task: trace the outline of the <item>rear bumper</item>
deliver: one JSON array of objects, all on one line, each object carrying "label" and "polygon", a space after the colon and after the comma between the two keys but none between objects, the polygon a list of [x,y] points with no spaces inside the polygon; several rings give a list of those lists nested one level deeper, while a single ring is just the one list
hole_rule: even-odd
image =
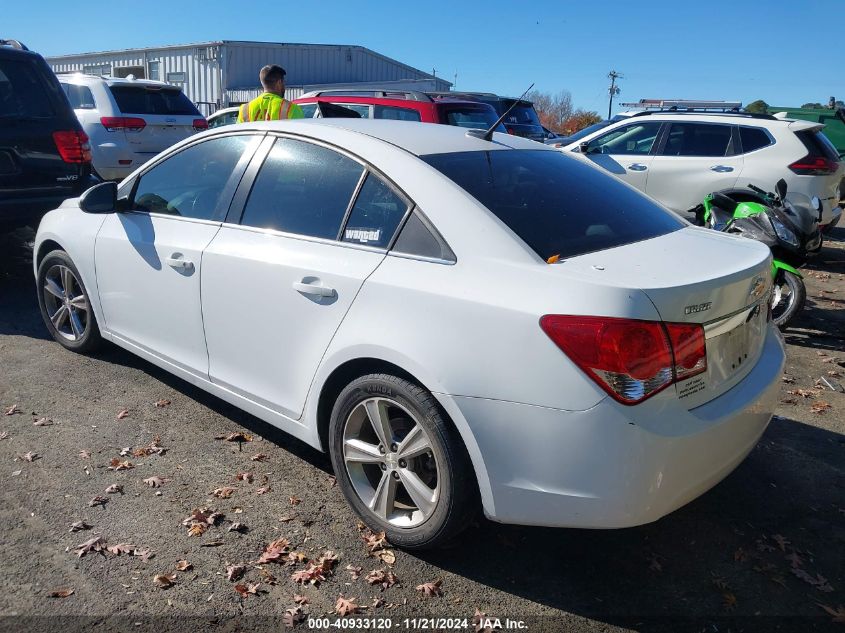
[{"label": "rear bumper", "polygon": [[761,357],[754,369],[739,384],[712,401],[689,411],[673,407],[660,414],[673,418],[650,429],[646,418],[638,421],[632,409],[606,399],[587,411],[566,411],[484,399],[450,396],[473,433],[487,474],[490,496],[485,499],[485,512],[491,519],[505,523],[587,528],[622,528],[655,521],[701,495],[728,475],[753,448],[767,426],[776,404],[785,357],[781,336],[770,327]]}]

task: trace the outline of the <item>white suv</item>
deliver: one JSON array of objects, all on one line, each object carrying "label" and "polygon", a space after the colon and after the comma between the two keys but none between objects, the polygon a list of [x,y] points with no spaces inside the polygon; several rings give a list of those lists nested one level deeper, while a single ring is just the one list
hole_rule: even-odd
[{"label": "white suv", "polygon": [[59,75],[59,80],[91,144],[93,166],[97,173],[106,180],[122,179],[146,161],[177,142],[208,127],[207,121],[178,87],[156,81],[103,77],[81,74]]},{"label": "white suv", "polygon": [[838,205],[840,184],[845,177],[845,168],[833,146],[821,131],[822,124],[747,113],[712,113],[676,111],[645,111],[635,113],[565,145],[560,148],[603,168],[642,191],[678,214],[690,211],[701,202],[705,195],[714,191],[751,184],[772,191],[776,182],[783,177],[790,191],[818,197],[823,201],[822,225],[837,223],[842,212]]}]

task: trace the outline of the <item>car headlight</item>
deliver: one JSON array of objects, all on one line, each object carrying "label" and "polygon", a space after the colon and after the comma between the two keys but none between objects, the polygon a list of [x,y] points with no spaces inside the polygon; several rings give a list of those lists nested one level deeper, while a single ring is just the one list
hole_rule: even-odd
[{"label": "car headlight", "polygon": [[770,220],[775,231],[779,239],[796,248],[799,246],[799,242],[794,232],[779,220],[778,218],[770,216]]}]

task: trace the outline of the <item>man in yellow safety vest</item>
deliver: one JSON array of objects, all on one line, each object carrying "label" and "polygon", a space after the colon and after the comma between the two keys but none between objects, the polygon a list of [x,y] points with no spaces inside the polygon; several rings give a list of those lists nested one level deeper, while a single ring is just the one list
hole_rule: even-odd
[{"label": "man in yellow safety vest", "polygon": [[285,88],[285,79],[286,71],[278,65],[266,65],[260,71],[259,76],[264,92],[256,98],[240,107],[238,118],[239,123],[247,122],[303,118],[303,113],[300,107],[284,98]]}]

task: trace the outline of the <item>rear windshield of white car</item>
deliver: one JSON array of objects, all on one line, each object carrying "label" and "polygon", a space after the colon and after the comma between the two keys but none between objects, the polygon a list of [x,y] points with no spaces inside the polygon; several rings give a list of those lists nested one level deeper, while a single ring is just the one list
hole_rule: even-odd
[{"label": "rear windshield of white car", "polygon": [[155,115],[182,115],[201,116],[198,110],[182,91],[178,89],[164,89],[141,86],[116,86],[109,87],[121,113],[126,114]]},{"label": "rear windshield of white car", "polygon": [[456,183],[492,212],[544,260],[557,256],[563,259],[645,240],[672,232],[685,226],[684,222],[643,195],[595,168],[555,151],[531,150],[495,150],[425,155],[420,158]]}]

